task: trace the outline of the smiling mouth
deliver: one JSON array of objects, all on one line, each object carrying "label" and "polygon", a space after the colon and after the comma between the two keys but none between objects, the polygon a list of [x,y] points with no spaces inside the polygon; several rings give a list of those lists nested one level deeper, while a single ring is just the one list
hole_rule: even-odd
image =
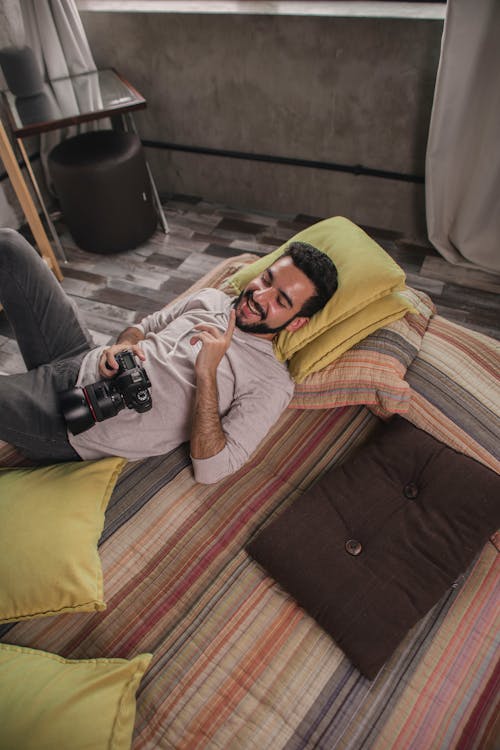
[{"label": "smiling mouth", "polygon": [[262,320],[264,317],[264,312],[262,308],[253,298],[253,293],[249,292],[244,299],[244,303],[245,302],[248,309],[251,314],[256,315]]}]

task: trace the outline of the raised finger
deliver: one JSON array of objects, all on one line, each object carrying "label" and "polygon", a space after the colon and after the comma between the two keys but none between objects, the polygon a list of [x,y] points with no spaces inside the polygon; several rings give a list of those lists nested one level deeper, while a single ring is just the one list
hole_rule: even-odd
[{"label": "raised finger", "polygon": [[226,330],[226,337],[229,341],[232,337],[235,329],[236,321],[236,312],[234,308],[230,310],[230,315],[227,329]]}]

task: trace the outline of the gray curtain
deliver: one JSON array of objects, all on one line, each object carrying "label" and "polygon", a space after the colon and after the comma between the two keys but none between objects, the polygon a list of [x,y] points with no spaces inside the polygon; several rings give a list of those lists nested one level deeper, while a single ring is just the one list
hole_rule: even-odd
[{"label": "gray curtain", "polygon": [[96,68],[88,43],[84,29],[75,4],[74,0],[20,0],[26,34],[26,42],[34,51],[42,70],[45,70],[46,78],[61,78],[90,71]]},{"label": "gray curtain", "polygon": [[500,272],[500,0],[448,0],[446,17],[427,149],[426,172],[426,203],[428,234],[433,245],[448,261]]},{"label": "gray curtain", "polygon": [[[63,78],[95,70],[96,66],[88,43],[85,31],[74,0],[19,0],[25,29],[25,43],[32,48],[37,58],[39,66],[46,79]],[[69,128],[64,131],[52,131],[41,136],[40,151],[47,185],[51,189],[51,180],[47,165],[48,155],[53,147],[62,139],[76,133],[76,128]],[[72,86],[68,85],[64,90],[64,96],[67,100],[67,107],[64,101],[58,102],[62,110],[78,111],[85,109],[86,105],[101,97],[96,86],[85,92],[88,102],[81,101]],[[81,130],[93,129],[97,126],[93,123],[80,126]],[[99,126],[107,126],[102,121]]]},{"label": "gray curtain", "polygon": [[19,0],[3,0],[0,4],[0,47],[15,46],[20,46],[24,41],[24,29]]}]

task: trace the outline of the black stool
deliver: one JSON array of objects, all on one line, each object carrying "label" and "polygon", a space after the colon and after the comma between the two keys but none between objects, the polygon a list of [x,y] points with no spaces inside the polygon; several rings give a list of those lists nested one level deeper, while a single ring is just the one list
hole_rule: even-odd
[{"label": "black stool", "polygon": [[72,137],[58,144],[49,154],[49,169],[66,223],[75,241],[82,249],[99,253],[109,253],[132,249],[150,237],[156,229],[157,216],[153,202],[151,186],[140,139],[136,134],[110,130],[101,130]]}]

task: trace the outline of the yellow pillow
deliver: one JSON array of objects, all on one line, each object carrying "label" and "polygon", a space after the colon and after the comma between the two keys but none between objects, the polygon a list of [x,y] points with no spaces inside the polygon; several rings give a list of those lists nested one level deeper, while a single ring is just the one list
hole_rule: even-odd
[{"label": "yellow pillow", "polygon": [[[389,294],[405,288],[405,273],[383,249],[360,228],[344,217],[334,217],[317,223],[298,233],[278,249],[238,271],[230,280],[231,285],[238,294],[250,280],[261,273],[281,256],[290,242],[297,241],[308,242],[329,255],[337,267],[339,284],[336,293],[323,309],[312,317],[308,323],[296,332],[281,332],[275,340],[275,355],[281,360],[288,360],[308,343],[348,318],[353,318],[348,329],[349,347],[377,328],[401,316],[412,309],[410,304]],[[342,344],[342,329],[338,329],[334,340],[337,347]],[[371,303],[387,297],[386,304],[372,307]],[[304,373],[300,367],[300,376],[304,377],[315,366],[313,361]],[[321,360],[328,355],[323,346]],[[340,347],[337,356],[347,349]],[[312,359],[319,360],[315,354]]]},{"label": "yellow pillow", "polygon": [[104,610],[102,572],[97,546],[104,522],[104,513],[119,474],[126,462],[124,458],[107,458],[96,461],[74,462],[56,465],[0,470],[0,623],[69,612]]},{"label": "yellow pillow", "polygon": [[302,382],[306,376],[321,369],[330,364],[371,333],[401,318],[409,312],[414,312],[412,305],[402,294],[395,292],[371,302],[361,311],[349,317],[334,325],[306,344],[292,355],[289,364],[289,372],[297,383]]},{"label": "yellow pillow", "polygon": [[141,654],[129,660],[120,658],[71,660],[46,652],[19,646],[0,644],[0,746],[6,750],[52,750],[58,748],[76,750],[128,750],[131,745],[136,710],[135,693],[152,658],[152,654]]}]

